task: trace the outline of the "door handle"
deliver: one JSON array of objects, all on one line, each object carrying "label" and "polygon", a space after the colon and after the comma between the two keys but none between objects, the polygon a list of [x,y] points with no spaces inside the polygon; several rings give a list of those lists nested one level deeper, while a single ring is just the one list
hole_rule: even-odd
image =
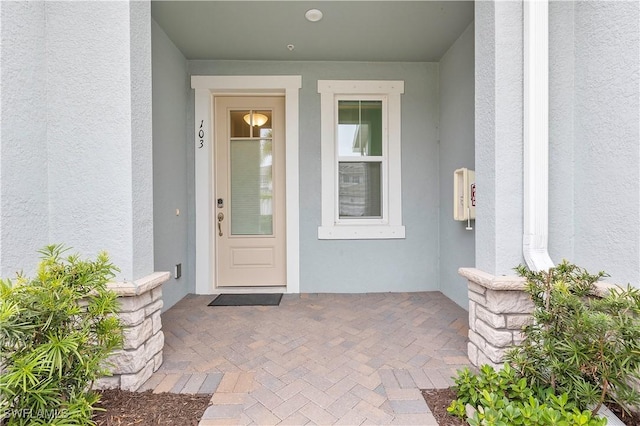
[{"label": "door handle", "polygon": [[219,212],[217,216],[218,222],[218,229],[220,238],[222,235],[223,237],[223,234],[221,228],[221,223],[224,219],[224,214],[221,212]]}]

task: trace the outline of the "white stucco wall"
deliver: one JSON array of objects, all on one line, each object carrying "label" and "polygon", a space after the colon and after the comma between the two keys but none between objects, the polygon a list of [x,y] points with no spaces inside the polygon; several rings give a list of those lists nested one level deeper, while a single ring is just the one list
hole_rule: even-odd
[{"label": "white stucco wall", "polygon": [[440,290],[448,297],[467,309],[468,304],[467,281],[457,273],[459,268],[475,265],[475,231],[465,231],[466,223],[453,221],[453,171],[462,167],[475,169],[474,105],[474,38],[475,32],[473,22],[440,60],[439,77],[439,177],[440,199],[439,242],[439,274]]},{"label": "white stucco wall", "polygon": [[523,216],[523,73],[523,37],[522,4],[518,2],[488,2],[483,1],[475,3],[475,71],[476,144],[475,159],[477,192],[476,221],[476,268],[496,275],[513,274],[512,268],[524,262],[522,254]]},{"label": "white stucco wall", "polygon": [[[187,116],[190,86],[187,74],[187,60],[171,41],[157,23],[152,21],[153,44],[153,126],[154,142],[153,157],[154,179],[154,236],[155,270],[173,271],[176,264],[181,263],[183,276],[179,279],[171,278],[163,286],[164,311],[187,294],[195,292],[195,269],[188,264],[188,222],[189,218],[187,178],[188,174],[187,159],[188,146],[192,144],[187,138]],[[176,208],[181,212],[176,215]]]},{"label": "white stucco wall", "polygon": [[0,2],[0,186],[0,277],[14,277],[19,270],[29,273],[34,270],[37,262],[36,250],[41,248],[48,242],[47,151],[46,101],[45,8],[44,2]]},{"label": "white stucco wall", "polygon": [[145,2],[2,2],[2,141],[2,220],[0,224],[2,241],[2,274],[6,276],[16,269],[30,270],[37,260],[35,250],[47,243],[64,243],[83,255],[92,256],[101,250],[107,250],[115,264],[122,269],[119,279],[133,280],[153,272],[151,143],[150,22],[150,4]]},{"label": "white stucco wall", "polygon": [[552,3],[551,39],[553,43],[551,54],[551,92],[552,121],[550,135],[555,163],[551,163],[550,174],[551,199],[550,208],[550,250],[556,262],[564,257],[593,271],[604,270],[611,274],[610,282],[640,284],[640,29],[640,2],[597,2]]}]

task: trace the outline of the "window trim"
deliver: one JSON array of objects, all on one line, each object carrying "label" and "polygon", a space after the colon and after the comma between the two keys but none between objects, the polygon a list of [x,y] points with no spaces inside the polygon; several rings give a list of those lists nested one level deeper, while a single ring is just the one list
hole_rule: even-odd
[{"label": "window trim", "polygon": [[[404,92],[404,81],[318,80],[318,92],[321,96],[321,164],[322,222],[318,229],[318,239],[398,239],[405,238],[405,228],[402,224],[401,167],[401,96]],[[337,110],[338,100],[352,98],[359,95],[364,98],[379,97],[383,102],[383,129],[387,133],[383,136],[382,195],[383,193],[382,218],[362,219],[339,219],[338,206],[338,164],[339,160],[336,134],[337,130]]]}]

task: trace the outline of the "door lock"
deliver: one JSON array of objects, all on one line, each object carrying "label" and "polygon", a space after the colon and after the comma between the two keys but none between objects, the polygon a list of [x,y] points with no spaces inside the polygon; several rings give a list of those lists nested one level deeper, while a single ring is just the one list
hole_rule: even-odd
[{"label": "door lock", "polygon": [[221,223],[224,219],[224,214],[221,212],[219,212],[217,216],[218,222],[218,229],[220,238],[223,235],[221,227]]}]

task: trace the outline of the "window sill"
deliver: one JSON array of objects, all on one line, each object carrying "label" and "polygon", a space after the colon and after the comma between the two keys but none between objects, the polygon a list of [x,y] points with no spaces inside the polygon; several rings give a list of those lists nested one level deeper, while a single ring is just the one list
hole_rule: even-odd
[{"label": "window sill", "polygon": [[337,226],[322,226],[318,227],[318,239],[354,240],[365,239],[405,239],[405,226],[375,225],[353,225],[349,226],[339,225]]}]

